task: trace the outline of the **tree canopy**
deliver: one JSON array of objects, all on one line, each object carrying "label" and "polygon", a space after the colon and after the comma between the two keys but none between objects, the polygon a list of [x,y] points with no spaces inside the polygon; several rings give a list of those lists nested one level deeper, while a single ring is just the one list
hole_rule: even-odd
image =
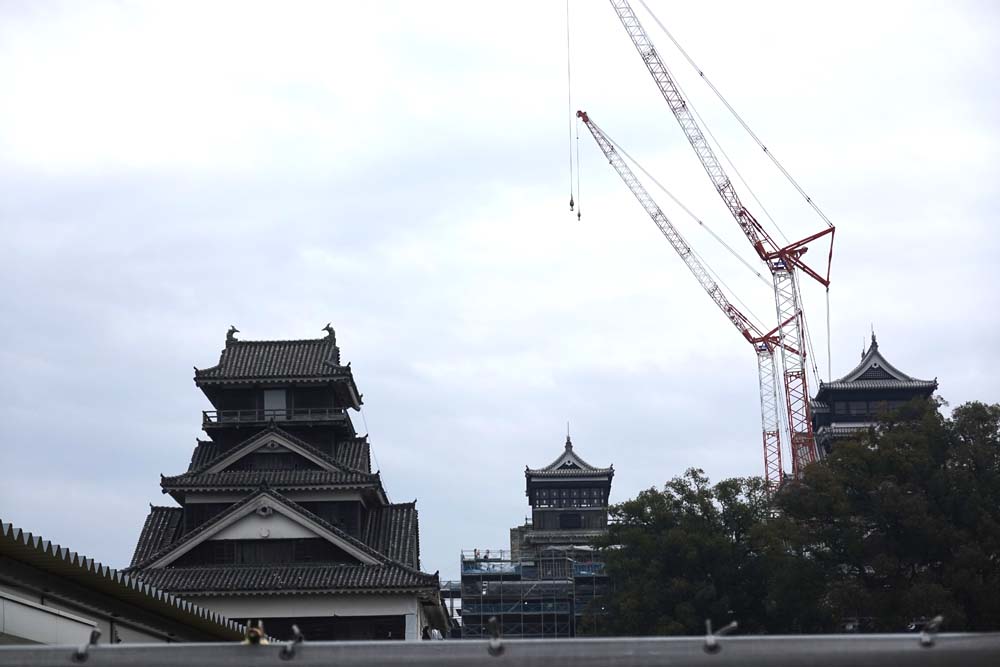
[{"label": "tree canopy", "polygon": [[728,479],[712,485],[702,471],[693,469],[667,483],[662,490],[650,489],[611,509],[612,525],[600,542],[613,588],[604,627],[617,634],[690,634],[703,632],[706,618],[719,625],[736,619],[744,632],[817,632],[841,630],[900,631],[917,626],[925,619],[942,613],[950,630],[1000,630],[1000,446],[1000,405],[967,402],[945,419],[937,402],[916,400],[883,417],[880,424],[855,440],[837,442],[825,460],[807,467],[801,479],[787,481],[770,498],[761,478]]}]

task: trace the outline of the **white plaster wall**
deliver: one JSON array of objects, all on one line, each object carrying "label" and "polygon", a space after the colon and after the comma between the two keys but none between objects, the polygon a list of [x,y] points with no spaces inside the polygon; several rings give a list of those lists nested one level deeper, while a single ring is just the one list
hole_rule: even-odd
[{"label": "white plaster wall", "polygon": [[406,615],[406,639],[418,639],[421,628],[426,625],[420,605],[415,595],[279,595],[263,597],[235,596],[208,596],[184,595],[186,599],[197,605],[213,610],[239,622],[244,622],[249,619],[275,617],[322,616],[361,616]]},{"label": "white plaster wall", "polygon": [[96,620],[46,607],[26,599],[4,593],[0,598],[0,635],[5,643],[27,643],[66,644],[83,643],[89,638],[91,630],[98,625]]},{"label": "white plaster wall", "polygon": [[[100,644],[112,642],[111,619],[103,612],[99,612],[47,595],[42,595],[32,589],[0,584],[0,643],[82,644],[89,639],[90,630],[95,627],[101,632]],[[165,636],[134,625],[128,619],[116,618],[114,623],[119,639],[126,643],[161,643],[166,641]]]},{"label": "white plaster wall", "polygon": [[270,539],[293,538],[315,538],[318,534],[283,515],[276,512],[267,517],[251,514],[241,519],[212,536],[211,540],[232,539],[259,539],[263,538]]}]

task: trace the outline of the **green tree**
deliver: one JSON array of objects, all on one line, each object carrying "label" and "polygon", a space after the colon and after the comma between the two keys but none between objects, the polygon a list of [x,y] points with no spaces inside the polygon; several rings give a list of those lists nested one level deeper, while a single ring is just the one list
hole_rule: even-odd
[{"label": "green tree", "polygon": [[775,499],[779,516],[769,528],[786,550],[812,562],[824,583],[825,594],[816,602],[841,622],[856,618],[864,629],[899,632],[915,621],[942,613],[949,629],[1000,629],[1000,612],[996,592],[1000,590],[1000,408],[971,402],[956,409],[951,419],[944,419],[936,401],[915,400],[895,412],[884,415],[879,426],[856,440],[836,444],[830,457],[806,469],[802,479],[785,484]]},{"label": "green tree", "polygon": [[759,478],[733,479],[711,486],[701,470],[692,469],[667,483],[662,491],[653,488],[642,492],[637,497],[612,508],[609,532],[597,545],[602,548],[614,591],[607,603],[608,613],[605,629],[616,635],[685,634],[703,632],[705,619],[713,619],[717,626],[735,618],[753,625],[762,614],[765,589],[764,562],[753,535],[767,514],[768,504],[764,484]]},{"label": "green tree", "polygon": [[913,622],[942,613],[950,630],[1000,630],[1000,406],[971,402],[956,408],[948,420],[939,412],[939,402],[918,400],[883,416],[879,425],[857,439],[837,443],[829,457],[806,468],[801,479],[787,481],[770,500],[760,478],[729,479],[712,486],[702,471],[693,469],[667,483],[662,490],[650,489],[611,509],[612,524],[600,543],[612,584],[603,629],[613,634],[648,635],[702,633],[706,618],[718,625],[736,619],[744,632],[820,632],[841,629],[851,621],[870,631],[903,631]]}]

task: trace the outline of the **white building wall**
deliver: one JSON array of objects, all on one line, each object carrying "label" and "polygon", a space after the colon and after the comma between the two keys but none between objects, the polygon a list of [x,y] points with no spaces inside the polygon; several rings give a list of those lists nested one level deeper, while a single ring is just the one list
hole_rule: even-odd
[{"label": "white building wall", "polygon": [[163,643],[169,640],[165,634],[149,630],[122,617],[111,619],[106,613],[96,611],[80,604],[64,601],[53,594],[40,595],[36,590],[0,584],[0,643],[82,644],[88,640],[92,629],[96,627],[101,633],[100,643],[109,643],[115,635],[123,643]]},{"label": "white building wall", "polygon": [[195,604],[215,611],[239,622],[244,622],[249,619],[277,617],[367,616],[402,615],[406,617],[406,640],[419,639],[422,627],[427,624],[416,595],[288,595],[258,596],[202,596],[187,594],[183,597]]},{"label": "white building wall", "polygon": [[80,644],[87,641],[92,630],[98,626],[97,620],[47,607],[29,599],[17,597],[8,593],[0,593],[0,643]]},{"label": "white building wall", "polygon": [[96,628],[101,632],[101,642],[110,642],[115,635],[121,642],[144,643],[160,643],[166,641],[166,637],[143,629],[120,618],[112,620],[102,613],[96,613],[81,607],[28,591],[5,586],[0,592],[0,643],[27,644],[84,644],[90,637],[90,631]]},{"label": "white building wall", "polygon": [[278,513],[263,517],[255,514],[247,516],[217,533],[210,538],[214,540],[245,539],[270,539],[313,538],[317,537],[315,532],[288,518]]}]

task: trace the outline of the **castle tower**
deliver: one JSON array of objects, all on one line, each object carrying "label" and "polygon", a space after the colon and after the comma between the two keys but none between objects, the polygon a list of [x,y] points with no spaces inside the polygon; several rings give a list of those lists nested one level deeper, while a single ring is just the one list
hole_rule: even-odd
[{"label": "castle tower", "polygon": [[835,441],[856,436],[877,424],[880,412],[894,409],[914,398],[929,398],[937,388],[937,380],[920,380],[904,373],[889,363],[881,353],[874,332],[870,343],[857,366],[840,379],[826,383],[821,382],[816,396],[811,403],[816,440],[821,452],[829,453]]},{"label": "castle tower", "polygon": [[613,467],[597,468],[587,463],[574,451],[571,438],[567,435],[563,453],[547,466],[536,469],[525,467],[526,493],[532,512],[531,528],[514,528],[522,533],[518,536],[519,550],[530,551],[553,546],[586,545],[607,530],[608,500],[614,471]]},{"label": "castle tower", "polygon": [[556,459],[542,469],[525,468],[526,491],[532,511],[532,520],[510,530],[510,551],[477,549],[462,552],[461,613],[463,638],[481,638],[491,636],[490,618],[495,618],[500,635],[511,638],[562,638],[601,633],[604,613],[602,602],[608,591],[608,577],[592,542],[607,531],[608,500],[614,468],[597,468],[584,461],[574,450],[571,439],[567,436],[564,449]]},{"label": "castle tower", "polygon": [[332,327],[325,338],[304,340],[240,341],[232,327],[217,365],[196,371],[194,380],[213,407],[202,414],[202,428],[210,439],[198,441],[186,472],[161,478],[161,488],[178,506],[151,507],[134,552],[130,573],[146,582],[235,619],[263,619],[266,633],[288,638],[295,623],[309,639],[417,639],[425,626],[446,630],[447,622],[440,601],[438,575],[420,572],[418,517],[415,503],[390,504],[378,473],[371,470],[369,441],[355,432],[349,411],[361,409],[361,398],[349,364],[343,365]]}]

